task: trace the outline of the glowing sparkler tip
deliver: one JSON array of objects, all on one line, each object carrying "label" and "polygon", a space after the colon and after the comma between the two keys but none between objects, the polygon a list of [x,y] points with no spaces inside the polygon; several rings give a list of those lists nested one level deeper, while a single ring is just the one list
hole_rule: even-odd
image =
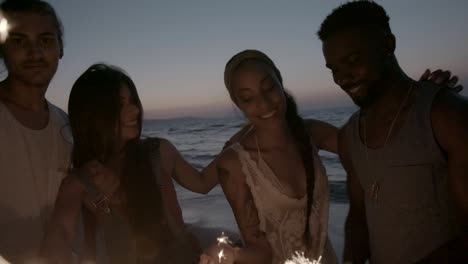
[{"label": "glowing sparkler tip", "polygon": [[[218,246],[224,245],[228,245],[232,243],[229,239],[229,237],[224,234],[224,232],[223,231],[220,237],[217,237]],[[218,259],[221,264],[222,259],[223,260],[227,258],[226,257],[224,254],[224,249],[221,249],[219,253],[218,254]]]},{"label": "glowing sparkler tip", "polygon": [[1,42],[3,42],[7,39],[9,27],[7,19],[2,17],[0,20],[0,38]]},{"label": "glowing sparkler tip", "polygon": [[217,238],[218,244],[218,245],[223,244],[229,244],[232,242],[229,239],[229,237],[224,235],[224,232],[222,232],[221,236]]},{"label": "glowing sparkler tip", "polygon": [[305,257],[304,252],[300,252],[296,251],[293,256],[292,259],[286,261],[284,264],[320,264],[320,263],[322,256],[321,256],[316,260],[309,260],[309,259]]},{"label": "glowing sparkler tip", "polygon": [[225,258],[224,254],[224,250],[222,248],[221,250],[218,254],[218,258],[219,262]]}]

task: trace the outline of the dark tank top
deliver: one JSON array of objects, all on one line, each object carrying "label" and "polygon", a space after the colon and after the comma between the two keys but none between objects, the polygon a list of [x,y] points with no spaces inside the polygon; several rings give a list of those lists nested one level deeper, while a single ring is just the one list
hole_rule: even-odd
[{"label": "dark tank top", "polygon": [[[196,263],[198,259],[197,253],[193,249],[190,243],[187,239],[187,234],[177,225],[176,221],[168,210],[164,208],[165,221],[164,222],[171,231],[173,238],[170,243],[162,245],[165,248],[149,248],[144,250],[152,253],[148,255],[142,254],[141,249],[137,246],[136,239],[127,218],[118,211],[110,208],[106,210],[98,210],[97,215],[99,219],[99,225],[97,229],[97,244],[98,250],[103,252],[97,252],[98,258],[98,263],[121,264],[165,263],[184,264]],[[156,180],[157,188],[163,188],[162,183],[160,160],[160,142],[158,138],[144,139],[145,151],[149,155],[152,168],[152,173]],[[85,174],[80,179],[84,185],[88,193],[99,195],[97,189],[89,178]],[[138,175],[133,176],[138,177]]]},{"label": "dark tank top", "polygon": [[[421,83],[414,88],[415,100],[409,107],[403,126],[394,135],[384,147],[376,149],[366,147],[360,136],[359,129],[360,111],[353,114],[345,127],[346,142],[355,172],[365,193],[365,206],[366,212],[372,263],[411,263],[421,259],[431,252],[461,233],[461,226],[455,214],[454,205],[449,194],[447,161],[436,141],[431,127],[431,113],[432,103],[439,90],[437,86],[427,83]],[[373,183],[377,183],[378,189],[373,188]]]}]

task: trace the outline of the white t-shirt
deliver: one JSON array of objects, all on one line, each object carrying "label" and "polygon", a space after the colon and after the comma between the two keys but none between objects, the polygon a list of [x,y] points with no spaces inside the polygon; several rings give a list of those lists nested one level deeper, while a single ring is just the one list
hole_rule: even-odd
[{"label": "white t-shirt", "polygon": [[27,263],[35,256],[43,238],[48,218],[50,217],[62,179],[65,177],[69,167],[72,147],[72,141],[66,114],[57,107],[49,103],[49,121],[46,127],[39,130],[32,130],[19,123],[4,104],[0,101],[0,255],[12,263]]}]

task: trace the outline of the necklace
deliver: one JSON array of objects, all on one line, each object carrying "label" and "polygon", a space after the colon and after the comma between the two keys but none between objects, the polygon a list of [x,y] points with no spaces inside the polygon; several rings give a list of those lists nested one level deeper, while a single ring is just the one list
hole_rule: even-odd
[{"label": "necklace", "polygon": [[[409,97],[414,86],[414,83],[412,83],[405,97],[400,104],[399,108],[394,117],[392,121],[388,131],[386,135],[384,143],[382,147],[383,149],[387,144],[389,139],[400,114]],[[369,189],[369,194],[371,199],[375,201],[377,201],[379,197],[380,185],[379,185],[377,177],[374,176],[373,179],[372,184],[370,184]],[[369,159],[367,142],[366,123],[366,118],[364,118],[363,123],[363,138],[365,150],[366,159],[367,163],[370,163]]]}]

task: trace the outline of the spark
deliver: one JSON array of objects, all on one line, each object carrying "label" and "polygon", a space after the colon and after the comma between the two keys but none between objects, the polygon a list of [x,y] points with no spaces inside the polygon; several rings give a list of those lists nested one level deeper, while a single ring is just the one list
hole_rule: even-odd
[{"label": "spark", "polygon": [[2,43],[5,41],[8,35],[8,33],[9,27],[8,22],[6,18],[1,18],[0,21],[0,39]]},{"label": "spark", "polygon": [[229,244],[233,243],[229,240],[229,237],[224,235],[224,232],[222,232],[221,236],[217,238],[218,244],[218,245],[225,244]]},{"label": "spark", "polygon": [[291,260],[285,260],[287,261],[283,264],[318,264],[322,263],[320,262],[322,257],[321,256],[316,260],[310,260],[304,256],[304,252],[300,252],[296,251]]},{"label": "spark", "polygon": [[[229,239],[229,237],[224,234],[224,232],[223,231],[220,237],[217,237],[218,246],[231,244],[232,243]],[[218,254],[218,259],[221,264],[221,260],[224,260],[226,258],[224,254],[224,249],[221,249],[219,253]]]},{"label": "spark", "polygon": [[224,251],[222,248],[221,250],[218,254],[218,259],[220,263],[221,261],[221,260],[225,259],[224,252]]}]

